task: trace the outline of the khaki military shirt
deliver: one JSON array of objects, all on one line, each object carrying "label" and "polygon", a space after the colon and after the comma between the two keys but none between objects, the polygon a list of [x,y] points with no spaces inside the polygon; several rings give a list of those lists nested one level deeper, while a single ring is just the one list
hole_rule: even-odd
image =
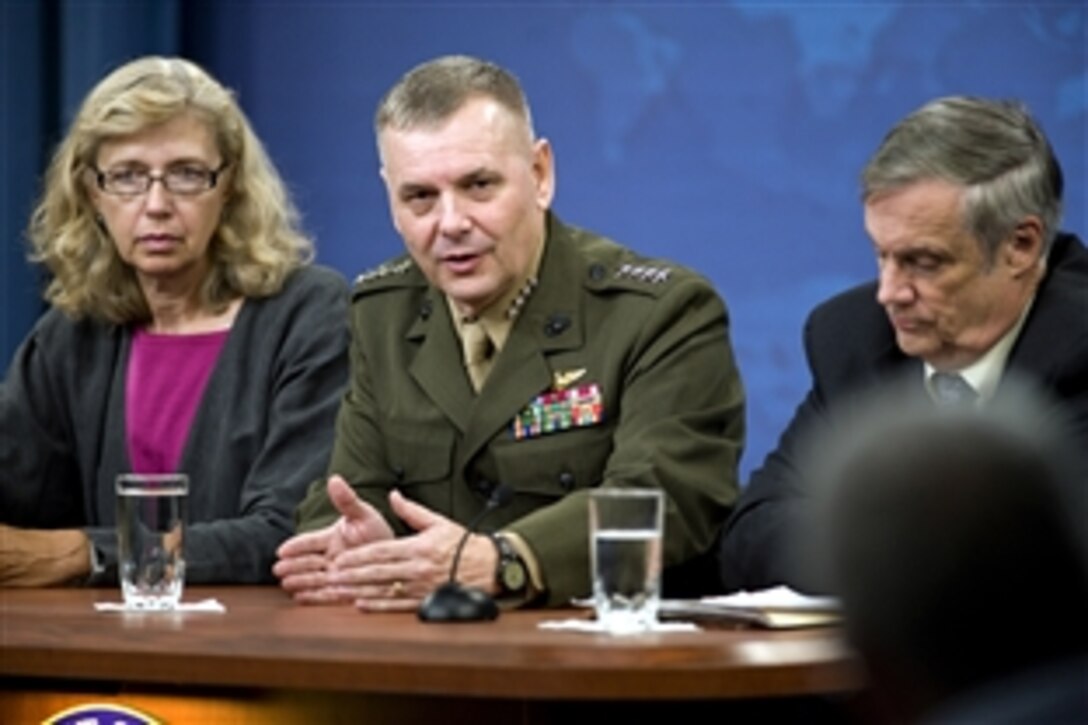
[{"label": "khaki military shirt", "polygon": [[[664,564],[677,564],[709,549],[737,493],[737,467],[744,436],[744,394],[729,340],[728,317],[723,301],[704,277],[667,262],[642,258],[609,240],[562,223],[551,214],[538,285],[521,310],[480,394],[474,393],[461,362],[460,344],[442,293],[430,285],[407,255],[359,276],[352,296],[352,381],[340,411],[329,473],[344,475],[362,498],[382,512],[400,535],[410,532],[390,511],[387,498],[390,488],[464,524],[480,512],[500,482],[514,488],[510,503],[488,514],[482,529],[515,531],[531,548],[546,580],[548,604],[561,605],[590,591],[587,491],[596,486],[660,487],[667,494]],[[338,518],[321,481],[314,485],[298,512],[300,531],[323,527]]]}]

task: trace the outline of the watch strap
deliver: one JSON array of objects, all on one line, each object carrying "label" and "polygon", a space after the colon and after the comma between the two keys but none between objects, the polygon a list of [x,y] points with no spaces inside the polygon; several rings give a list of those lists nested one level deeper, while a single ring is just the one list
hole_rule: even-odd
[{"label": "watch strap", "polygon": [[[529,568],[517,547],[502,533],[490,535],[498,553],[498,558],[496,566],[495,578],[499,591],[498,598],[500,602],[515,605],[520,605],[530,600],[535,595],[535,589],[532,584]],[[508,585],[509,567],[518,567],[521,571],[522,584],[514,589]]]}]

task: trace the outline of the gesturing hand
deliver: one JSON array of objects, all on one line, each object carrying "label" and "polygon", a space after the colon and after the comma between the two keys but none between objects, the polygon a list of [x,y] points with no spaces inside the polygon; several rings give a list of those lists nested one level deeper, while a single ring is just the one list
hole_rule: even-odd
[{"label": "gesturing hand", "polygon": [[393,530],[378,511],[360,499],[342,477],[335,475],[329,478],[327,486],[330,499],[341,515],[335,522],[322,529],[297,535],[283,543],[277,551],[278,560],[272,571],[280,580],[280,585],[298,601],[306,603],[326,603],[349,600],[353,597],[344,592],[330,580],[330,573],[338,556],[357,547],[362,547],[373,542],[393,539]]},{"label": "gesturing hand", "polygon": [[[401,538],[379,541],[346,550],[336,557],[330,579],[363,610],[415,610],[423,598],[449,577],[455,551],[465,531],[463,526],[393,491],[388,498],[393,512],[417,533]],[[488,590],[492,589],[497,557],[495,547],[485,535],[470,536],[463,551],[457,576],[459,580]]]}]

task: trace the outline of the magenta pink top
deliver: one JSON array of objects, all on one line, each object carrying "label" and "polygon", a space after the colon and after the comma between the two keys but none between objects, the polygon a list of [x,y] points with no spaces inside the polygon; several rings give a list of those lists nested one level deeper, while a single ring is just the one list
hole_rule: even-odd
[{"label": "magenta pink top", "polygon": [[134,335],[127,369],[125,407],[128,452],[134,473],[165,473],[177,471],[192,422],[206,386],[229,332],[225,330],[206,333],[177,335],[159,334],[138,330]]}]

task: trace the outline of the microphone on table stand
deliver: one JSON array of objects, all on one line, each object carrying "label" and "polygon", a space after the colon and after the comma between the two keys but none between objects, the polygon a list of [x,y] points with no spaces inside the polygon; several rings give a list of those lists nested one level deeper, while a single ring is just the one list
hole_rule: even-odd
[{"label": "microphone on table stand", "polygon": [[419,619],[426,622],[465,622],[493,620],[499,615],[499,608],[493,598],[481,589],[464,585],[455,579],[463,549],[468,539],[487,515],[496,509],[509,504],[515,491],[507,484],[500,484],[492,493],[485,506],[465,527],[465,531],[457,546],[451,566],[449,580],[438,587],[423,600],[417,612]]}]

